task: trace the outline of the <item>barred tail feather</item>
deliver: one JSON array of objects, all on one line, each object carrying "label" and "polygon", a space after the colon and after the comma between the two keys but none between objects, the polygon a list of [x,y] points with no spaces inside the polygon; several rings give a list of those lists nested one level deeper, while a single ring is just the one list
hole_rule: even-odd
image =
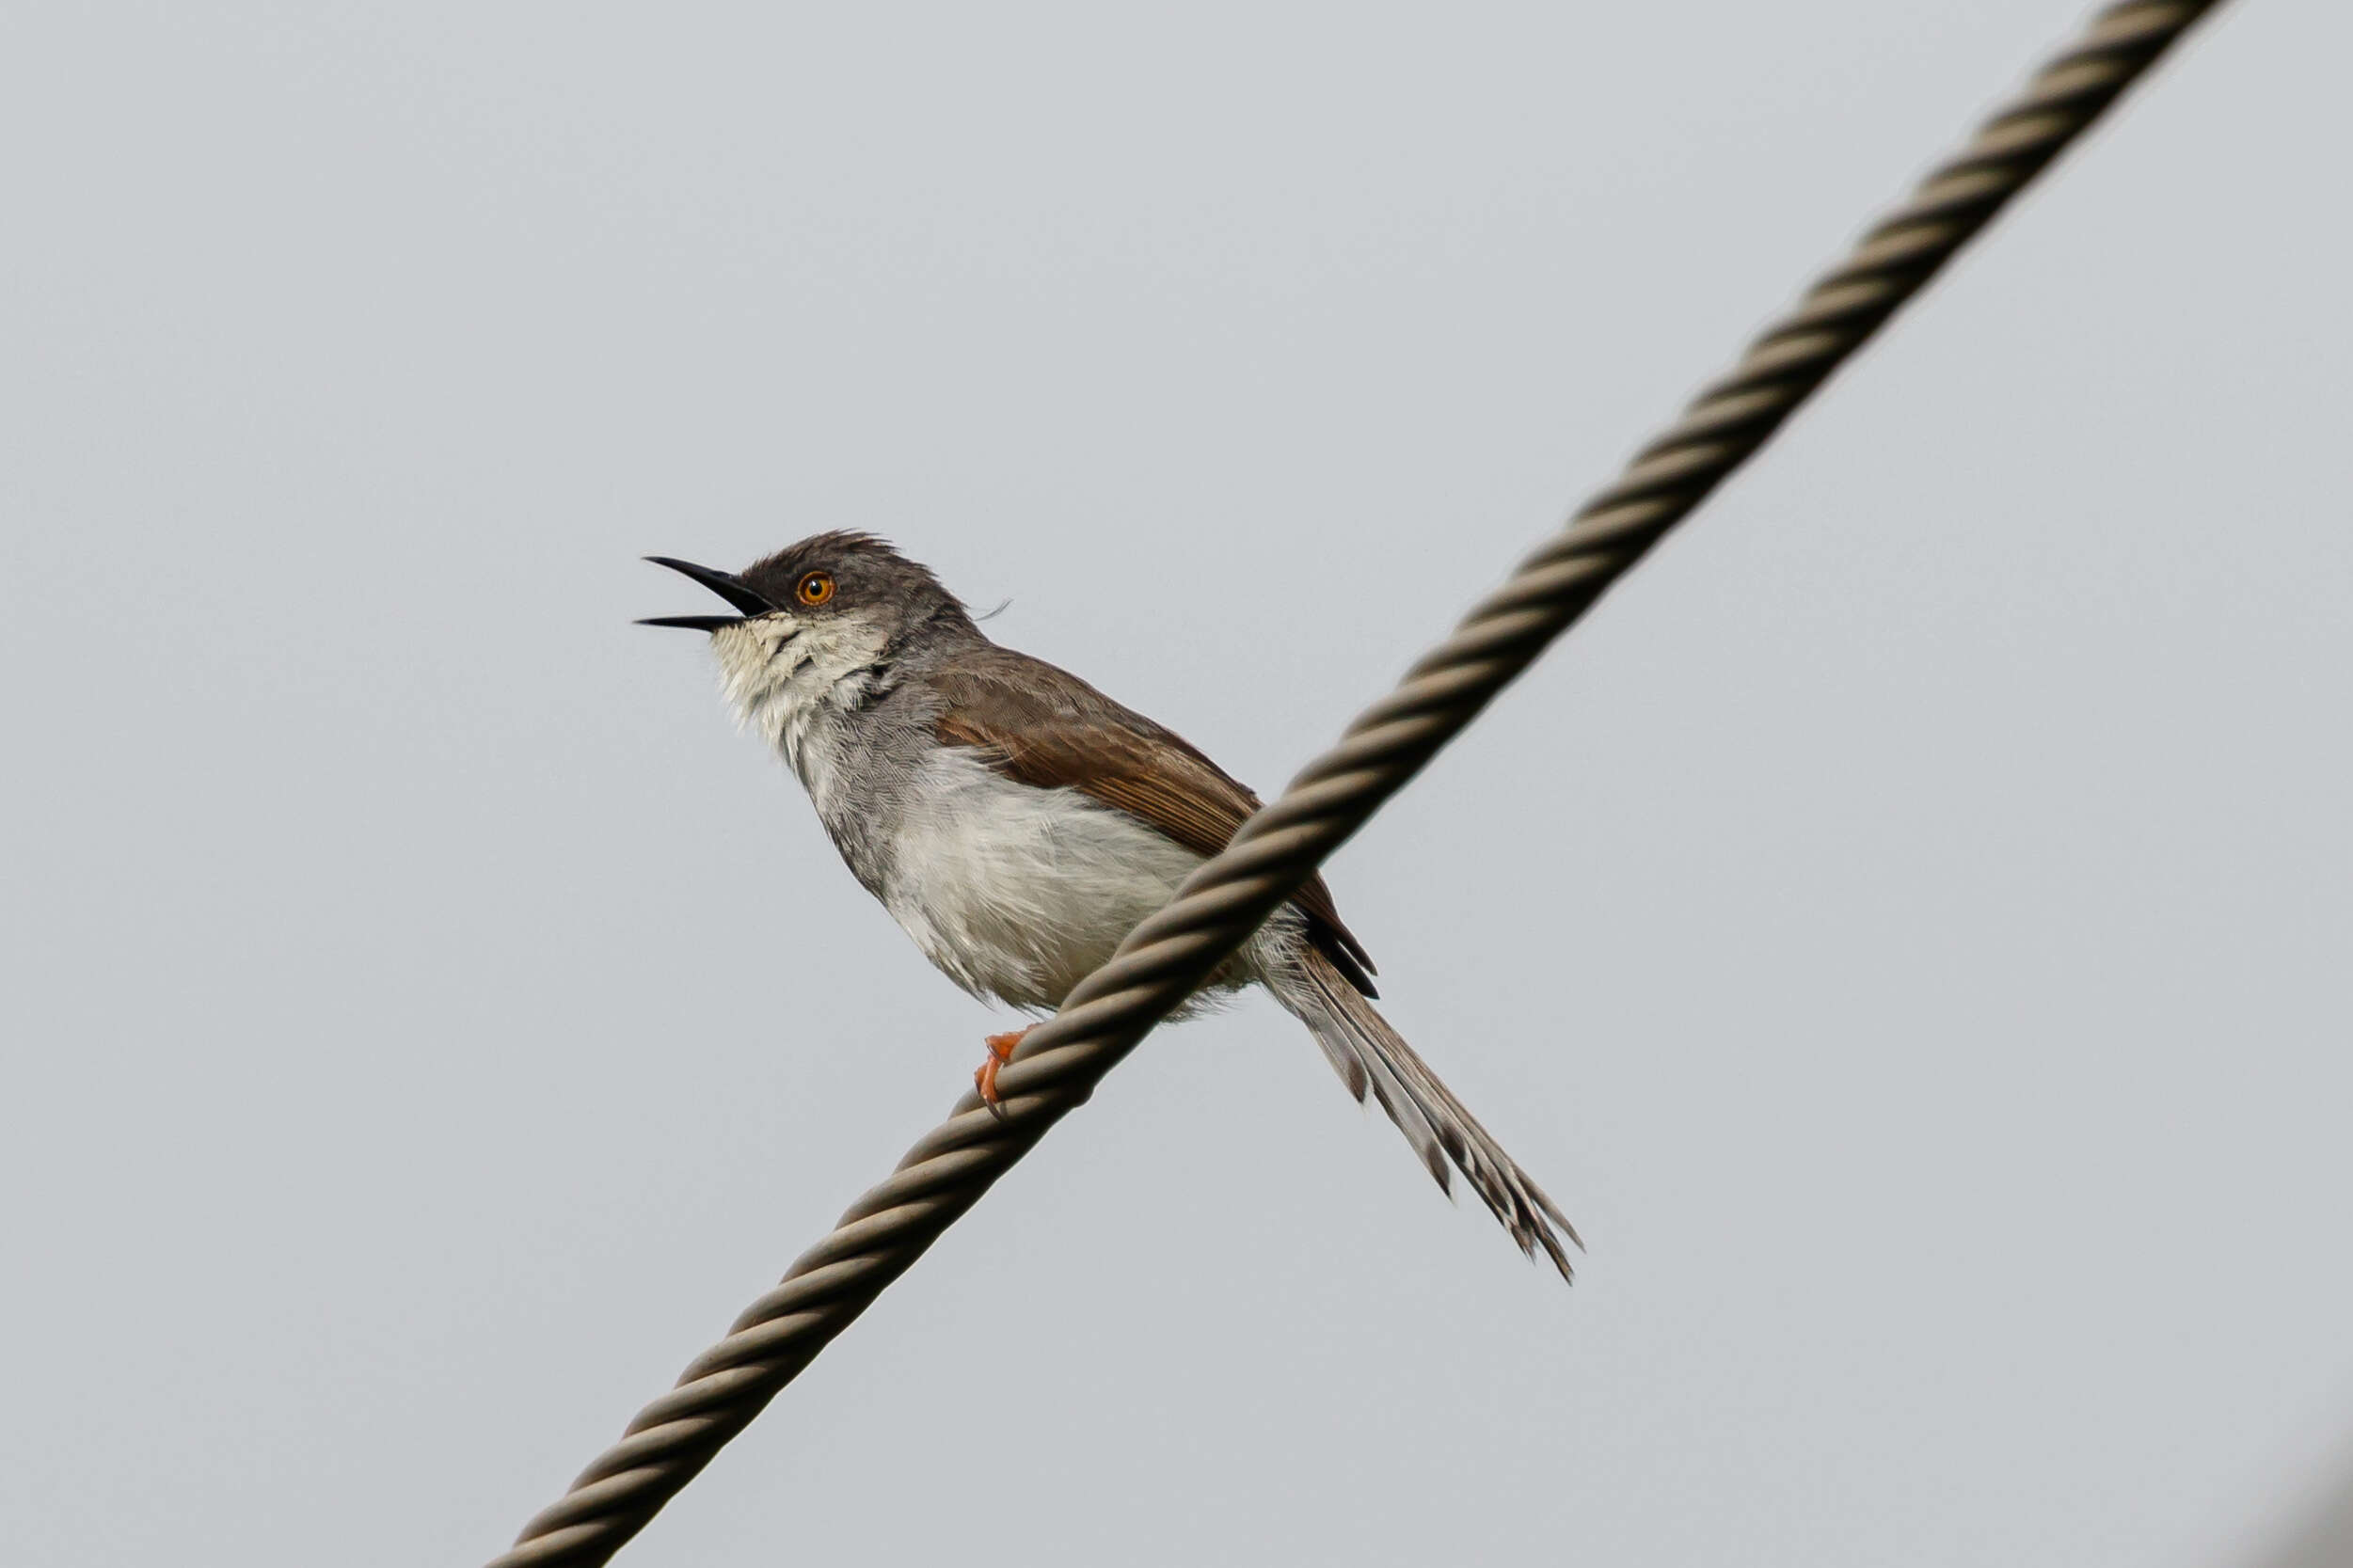
[{"label": "barred tail feather", "polygon": [[1369,1091],[1410,1143],[1443,1190],[1451,1191],[1451,1167],[1459,1171],[1525,1254],[1541,1247],[1566,1281],[1574,1275],[1564,1243],[1583,1248],[1576,1231],[1555,1204],[1510,1157],[1426,1064],[1321,952],[1309,948],[1271,988],[1282,1005],[1304,1022],[1351,1093],[1360,1103]]}]

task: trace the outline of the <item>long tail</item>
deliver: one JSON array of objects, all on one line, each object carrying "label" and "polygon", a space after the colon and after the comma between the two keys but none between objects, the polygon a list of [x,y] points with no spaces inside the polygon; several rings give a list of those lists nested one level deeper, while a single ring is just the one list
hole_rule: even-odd
[{"label": "long tail", "polygon": [[1349,1090],[1360,1103],[1369,1091],[1411,1144],[1441,1188],[1451,1192],[1451,1161],[1525,1254],[1541,1247],[1566,1281],[1574,1274],[1563,1242],[1583,1248],[1576,1231],[1555,1204],[1497,1143],[1396,1031],[1319,951],[1311,948],[1270,988],[1283,1006],[1305,1022]]}]

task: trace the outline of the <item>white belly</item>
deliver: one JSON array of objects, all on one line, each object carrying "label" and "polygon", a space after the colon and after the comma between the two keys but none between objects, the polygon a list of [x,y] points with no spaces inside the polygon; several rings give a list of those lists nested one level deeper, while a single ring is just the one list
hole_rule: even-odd
[{"label": "white belly", "polygon": [[889,911],[931,961],[964,990],[1028,1009],[1051,1010],[1084,975],[1108,958],[1125,934],[1167,901],[1202,858],[1121,813],[1071,789],[1040,789],[1002,778],[965,749],[942,749],[925,761],[926,785],[910,792],[882,897]]}]

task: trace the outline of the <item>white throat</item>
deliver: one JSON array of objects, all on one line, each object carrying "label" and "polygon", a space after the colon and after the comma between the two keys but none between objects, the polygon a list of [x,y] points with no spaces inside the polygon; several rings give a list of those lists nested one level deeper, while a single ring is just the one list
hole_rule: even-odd
[{"label": "white throat", "polygon": [[885,632],[869,623],[846,616],[802,622],[786,616],[765,616],[714,631],[711,642],[720,663],[723,691],[743,727],[758,734],[779,752],[822,807],[829,789],[820,789],[820,777],[831,772],[831,750],[824,734],[832,721],[866,697],[873,681],[872,669],[888,642]]}]

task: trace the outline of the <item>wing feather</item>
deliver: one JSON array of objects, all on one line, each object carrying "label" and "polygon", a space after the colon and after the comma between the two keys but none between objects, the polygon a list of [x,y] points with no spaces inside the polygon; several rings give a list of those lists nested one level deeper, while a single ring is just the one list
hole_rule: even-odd
[{"label": "wing feather", "polygon": [[[931,683],[946,701],[934,728],[943,744],[976,748],[999,772],[1039,788],[1072,787],[1129,816],[1206,858],[1222,850],[1261,801],[1183,737],[1123,706],[1066,671],[1013,651],[994,646],[967,655],[931,674]],[[1371,957],[1340,919],[1328,887],[1319,874],[1304,885],[1291,900],[1307,916],[1310,940],[1363,995],[1375,996]]]}]

